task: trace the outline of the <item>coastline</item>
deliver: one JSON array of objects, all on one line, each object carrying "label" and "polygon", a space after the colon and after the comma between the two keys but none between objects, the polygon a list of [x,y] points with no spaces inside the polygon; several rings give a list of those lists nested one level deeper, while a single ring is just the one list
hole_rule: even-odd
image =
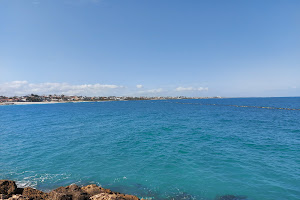
[{"label": "coastline", "polygon": [[36,189],[31,187],[20,188],[16,185],[15,181],[7,180],[0,180],[0,200],[144,200],[146,199],[141,199],[136,196],[132,195],[124,194],[117,192],[112,191],[108,189],[103,188],[94,184],[89,185],[80,187],[80,186],[74,184],[64,187],[63,186],[55,189],[47,193]]},{"label": "coastline", "polygon": [[[80,103],[93,102],[91,101],[73,101],[75,102],[71,101],[73,102],[67,101],[62,101],[58,102],[53,101],[49,102],[8,102],[0,103],[0,106],[15,105],[37,105],[52,104],[68,103]],[[97,102],[99,102],[98,100]]]},{"label": "coastline", "polygon": [[[110,190],[94,184],[87,185],[83,186],[79,186],[75,184],[72,184],[68,186],[62,186],[52,190],[48,192],[41,191],[32,187],[18,187],[15,181],[9,180],[0,180],[0,200],[153,200],[153,197],[139,197],[134,195],[126,194]],[[213,200],[247,200],[247,196],[223,195],[221,196],[216,196]],[[177,195],[177,196],[165,198],[165,200],[194,200],[193,196],[185,196]]]}]

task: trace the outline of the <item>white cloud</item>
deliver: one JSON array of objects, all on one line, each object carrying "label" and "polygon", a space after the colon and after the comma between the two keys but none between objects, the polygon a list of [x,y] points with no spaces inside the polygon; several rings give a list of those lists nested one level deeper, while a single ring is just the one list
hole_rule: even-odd
[{"label": "white cloud", "polygon": [[147,92],[152,93],[159,93],[163,91],[163,89],[161,88],[157,89],[153,89],[147,90]]},{"label": "white cloud", "polygon": [[105,84],[90,84],[74,85],[66,83],[30,83],[27,81],[14,81],[0,84],[0,95],[5,95],[9,96],[18,95],[25,95],[33,93],[36,94],[54,94],[77,95],[108,95],[116,90],[120,91],[118,90],[125,88],[124,86],[113,85]]},{"label": "white cloud", "polygon": [[26,81],[11,81],[13,82],[0,83],[0,95],[9,96],[20,96],[32,94],[44,95],[50,94],[54,94],[61,95],[59,94],[70,95],[95,96],[174,96],[179,95],[178,92],[185,92],[190,95],[196,95],[195,92],[206,91],[209,89],[206,87],[182,87],[182,86],[175,88],[163,88],[145,89],[143,85],[138,84],[134,87],[130,88],[119,85],[109,84],[98,84],[100,83],[92,84],[81,84],[59,83],[50,82],[40,83],[33,83]]},{"label": "white cloud", "polygon": [[158,95],[156,94],[161,93],[165,91],[161,88],[157,88],[159,89],[151,89],[142,91],[138,91],[138,94],[143,95]]},{"label": "white cloud", "polygon": [[204,87],[206,88],[202,87],[197,87],[199,88],[191,87],[178,87],[174,90],[179,91],[208,91],[208,87]]}]

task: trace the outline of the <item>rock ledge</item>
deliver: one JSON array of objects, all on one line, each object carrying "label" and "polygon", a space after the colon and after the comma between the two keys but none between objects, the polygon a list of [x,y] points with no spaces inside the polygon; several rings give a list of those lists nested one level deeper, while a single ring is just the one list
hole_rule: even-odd
[{"label": "rock ledge", "polygon": [[132,195],[123,194],[106,189],[103,188],[94,184],[85,186],[84,187],[80,187],[74,184],[66,187],[60,187],[48,193],[29,187],[23,188],[18,188],[15,182],[10,180],[0,180],[0,200],[141,200],[137,197]]}]

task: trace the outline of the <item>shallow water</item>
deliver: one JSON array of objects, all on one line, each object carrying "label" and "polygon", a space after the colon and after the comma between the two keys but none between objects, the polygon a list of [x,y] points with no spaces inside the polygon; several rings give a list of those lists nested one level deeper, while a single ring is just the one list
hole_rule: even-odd
[{"label": "shallow water", "polygon": [[285,108],[300,109],[300,98],[245,98],[240,99],[178,100],[152,101],[131,101],[88,103],[12,106],[0,106],[0,179],[8,179],[17,180],[19,185],[25,186],[29,185],[46,191],[56,187],[73,183],[81,184],[96,183],[116,191],[157,199],[196,199],[211,200],[218,196],[227,194],[245,196],[250,200],[280,200],[284,199],[295,200],[300,198],[300,110],[264,109],[264,108],[224,106],[229,105]]}]

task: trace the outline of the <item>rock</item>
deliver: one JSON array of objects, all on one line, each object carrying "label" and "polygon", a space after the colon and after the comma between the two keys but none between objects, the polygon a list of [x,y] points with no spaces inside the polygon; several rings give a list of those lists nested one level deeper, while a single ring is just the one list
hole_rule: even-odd
[{"label": "rock", "polygon": [[24,190],[24,188],[17,188],[16,193],[17,194],[22,194]]},{"label": "rock", "polygon": [[135,196],[131,195],[119,194],[115,193],[111,194],[107,193],[102,193],[95,195],[90,198],[92,200],[139,200],[139,198]]},{"label": "rock", "polygon": [[2,194],[10,196],[13,194],[16,194],[17,188],[16,183],[14,181],[4,180],[0,180],[0,194]]},{"label": "rock", "polygon": [[80,188],[82,189],[82,190],[87,193],[91,196],[93,196],[100,193],[105,193],[104,191],[105,189],[96,185],[97,184],[90,184],[92,185],[88,185]]},{"label": "rock", "polygon": [[96,195],[95,195],[90,198],[92,200],[115,200],[116,198],[111,195],[113,194],[101,193]]},{"label": "rock", "polygon": [[80,188],[82,189],[82,190],[87,193],[91,196],[93,196],[97,194],[104,193],[112,194],[115,193],[120,194],[117,192],[113,192],[109,189],[106,189],[96,185],[97,184],[90,184],[92,185],[88,185]]},{"label": "rock", "polygon": [[124,200],[122,199],[127,200],[139,200],[139,198],[135,196],[131,195],[123,194],[118,194],[117,197],[117,199]]},{"label": "rock", "polygon": [[75,185],[69,185],[71,186],[64,187],[60,187],[50,192],[49,195],[48,199],[51,200],[89,200],[90,195],[82,190],[79,186]]},{"label": "rock", "polygon": [[135,196],[131,195],[122,194],[118,192],[112,192],[111,190],[107,189],[105,189],[94,184],[80,188],[91,196],[90,200],[139,200],[139,198]]},{"label": "rock", "polygon": [[5,199],[9,198],[8,197],[7,195],[1,194],[0,195],[0,200]]},{"label": "rock", "polygon": [[36,189],[28,187],[26,187],[25,189],[24,187],[22,194],[23,196],[28,198],[30,200],[43,200],[47,199],[48,196],[47,193],[45,193]]},{"label": "rock", "polygon": [[0,200],[139,200],[138,197],[132,195],[122,194],[118,192],[114,192],[108,189],[103,188],[98,186],[94,184],[86,186],[81,188],[76,185],[72,185],[65,187],[60,187],[56,189],[51,191],[50,193],[46,193],[36,189],[28,187],[24,188],[17,188],[17,187],[14,181],[4,180],[0,180]]},{"label": "rock", "polygon": [[247,197],[243,196],[239,196],[229,195],[225,195],[223,196],[218,196],[214,199],[217,200],[247,200]]},{"label": "rock", "polygon": [[55,192],[57,191],[51,191],[49,194],[48,199],[46,200],[72,200],[72,195],[68,195],[63,193]]},{"label": "rock", "polygon": [[15,195],[14,195],[7,200],[28,200],[30,199],[19,194]]},{"label": "rock", "polygon": [[13,197],[9,197],[9,199],[7,195],[0,194],[0,200],[29,200],[29,198],[25,197],[20,194],[14,195],[11,196]]}]

